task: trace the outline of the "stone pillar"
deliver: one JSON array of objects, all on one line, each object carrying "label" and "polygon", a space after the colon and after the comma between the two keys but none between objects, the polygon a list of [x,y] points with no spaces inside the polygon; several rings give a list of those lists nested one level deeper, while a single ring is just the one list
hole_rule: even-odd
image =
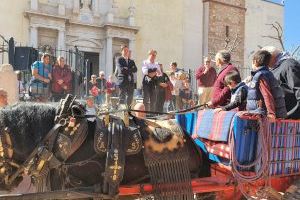
[{"label": "stone pillar", "polygon": [[75,14],[79,14],[80,6],[80,0],[73,0],[73,13]]},{"label": "stone pillar", "polygon": [[93,14],[95,17],[99,17],[100,16],[99,9],[99,0],[94,0],[93,7]]},{"label": "stone pillar", "polygon": [[65,52],[66,48],[65,41],[65,30],[59,30],[58,35],[58,42],[57,46],[58,50],[57,54],[58,56],[62,56],[65,57]]},{"label": "stone pillar", "polygon": [[13,69],[13,67],[9,64],[2,64],[4,65],[0,66],[0,87],[7,91],[8,95],[8,102],[10,105],[16,103],[19,99],[19,90],[18,85],[17,76]]},{"label": "stone pillar", "polygon": [[99,69],[102,71],[106,71],[106,64],[105,59],[106,61],[106,56],[105,49],[100,49],[99,62]]},{"label": "stone pillar", "polygon": [[134,26],[135,24],[135,19],[134,14],[135,16],[135,7],[132,5],[128,8],[129,12],[128,23],[130,26]]},{"label": "stone pillar", "polygon": [[110,11],[107,15],[107,23],[113,23],[114,19],[114,14],[111,12]]},{"label": "stone pillar", "polygon": [[111,75],[113,70],[113,64],[112,47],[112,38],[111,36],[107,36],[106,41],[106,63],[105,72],[107,75]]},{"label": "stone pillar", "polygon": [[38,0],[31,0],[31,10],[38,10]]},{"label": "stone pillar", "polygon": [[37,48],[38,46],[38,32],[37,27],[33,26],[30,26],[30,46],[35,47],[33,48]]},{"label": "stone pillar", "polygon": [[115,0],[111,0],[111,7],[107,14],[107,23],[113,23],[114,21],[114,17],[116,14],[118,9],[117,4]]},{"label": "stone pillar", "polygon": [[66,11],[65,6],[65,0],[59,0],[58,10],[58,14],[64,16],[65,16],[66,12],[64,11]]},{"label": "stone pillar", "polygon": [[131,59],[134,59],[135,57],[135,39],[130,39],[129,42],[129,49],[131,52]]},{"label": "stone pillar", "polygon": [[103,50],[104,49],[100,48],[99,53],[99,73],[101,71],[105,71],[105,63],[103,61]]}]

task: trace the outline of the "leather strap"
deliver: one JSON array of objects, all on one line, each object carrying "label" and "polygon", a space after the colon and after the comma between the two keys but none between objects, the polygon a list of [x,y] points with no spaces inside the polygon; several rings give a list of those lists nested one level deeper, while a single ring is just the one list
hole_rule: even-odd
[{"label": "leather strap", "polygon": [[11,185],[16,178],[27,168],[30,162],[38,153],[38,151],[40,147],[45,145],[52,137],[56,137],[57,134],[59,130],[62,126],[61,124],[56,124],[47,134],[44,138],[36,147],[31,153],[22,165],[20,165],[20,166],[15,173],[8,178],[6,185]]}]

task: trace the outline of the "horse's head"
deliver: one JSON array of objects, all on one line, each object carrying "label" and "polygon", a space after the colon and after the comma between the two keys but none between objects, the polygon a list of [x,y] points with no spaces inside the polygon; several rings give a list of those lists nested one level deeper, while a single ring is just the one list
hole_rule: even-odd
[{"label": "horse's head", "polygon": [[[0,158],[0,189],[6,189],[12,187],[7,185],[6,184],[6,179],[12,175],[18,168],[28,157],[29,155],[41,140],[48,132],[54,125],[54,121],[56,110],[54,105],[47,104],[29,103],[20,103],[15,105],[0,109],[0,133],[1,137]],[[18,179],[11,185],[17,185]]]}]

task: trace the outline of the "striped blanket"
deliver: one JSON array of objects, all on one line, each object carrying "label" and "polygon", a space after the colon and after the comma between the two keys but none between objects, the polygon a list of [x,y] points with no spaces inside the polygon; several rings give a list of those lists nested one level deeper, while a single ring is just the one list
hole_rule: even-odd
[{"label": "striped blanket", "polygon": [[230,157],[230,148],[228,144],[223,142],[214,142],[209,140],[203,139],[200,140],[204,143],[204,144],[208,152],[215,155],[219,156],[223,158],[229,159]]},{"label": "striped blanket", "polygon": [[227,142],[231,127],[231,123],[234,116],[236,112],[227,111],[223,111],[216,113],[215,114],[213,110],[202,110],[198,112],[198,116],[195,129],[195,133],[198,137],[207,139],[213,141]]},{"label": "striped blanket", "polygon": [[283,175],[296,174],[300,174],[300,120],[276,120],[275,123],[270,124],[271,143],[270,156],[270,175]]}]

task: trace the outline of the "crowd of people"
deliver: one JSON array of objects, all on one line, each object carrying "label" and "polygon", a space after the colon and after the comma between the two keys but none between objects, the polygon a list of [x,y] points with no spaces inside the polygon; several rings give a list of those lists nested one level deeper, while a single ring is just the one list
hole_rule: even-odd
[{"label": "crowd of people", "polygon": [[[254,54],[252,60],[252,70],[248,77],[242,81],[238,68],[231,64],[231,56],[230,52],[223,50],[219,51],[214,58],[216,69],[212,66],[211,58],[205,56],[204,64],[197,69],[196,77],[198,84],[198,97],[196,101],[190,86],[190,79],[183,74],[177,67],[177,63],[171,63],[170,68],[171,69],[170,78],[165,74],[161,65],[155,61],[157,53],[155,50],[149,50],[148,59],[143,62],[142,71],[144,75],[143,84],[144,97],[143,101],[146,110],[155,111],[169,111],[170,107],[174,110],[186,109],[195,105],[205,105],[216,112],[233,110],[244,111],[248,111],[265,115],[271,120],[278,118],[300,119],[300,63],[286,53],[279,50],[274,47],[266,47]],[[171,98],[168,97],[171,92]],[[162,101],[165,106],[162,107]]]},{"label": "crowd of people", "polygon": [[38,101],[48,101],[50,94],[54,101],[58,101],[66,95],[66,94],[71,92],[72,88],[72,74],[70,66],[65,63],[65,59],[62,57],[58,57],[53,67],[50,63],[51,56],[48,54],[42,54],[41,61],[37,61],[32,64],[31,68],[32,72],[32,76],[29,85],[28,91],[30,95],[34,97]]},{"label": "crowd of people", "polygon": [[[143,75],[142,84],[142,100],[143,108],[148,111],[167,112],[173,110],[180,110],[189,108],[197,105],[205,105],[210,108],[215,109],[215,112],[234,110],[246,110],[266,115],[269,119],[282,118],[287,118],[300,119],[300,64],[286,53],[279,50],[274,47],[266,47],[254,53],[252,61],[252,70],[248,77],[242,81],[238,68],[231,64],[231,53],[223,49],[215,55],[214,61],[209,57],[204,57],[204,63],[197,70],[195,74],[195,79],[197,80],[198,92],[196,96],[190,85],[191,78],[183,70],[178,68],[176,62],[171,62],[166,71],[161,63],[156,61],[157,51],[152,49],[148,53],[148,58],[144,60],[141,67],[141,71]],[[130,58],[130,49],[126,46],[121,46],[121,55],[116,62],[116,69],[113,75],[110,73],[106,79],[104,71],[100,71],[98,76],[93,73],[86,84],[89,100],[93,99],[97,105],[107,104],[111,104],[111,97],[119,97],[119,103],[131,106],[133,101],[134,89],[136,89],[136,76],[138,69],[133,59]],[[72,75],[71,68],[65,64],[64,57],[58,57],[56,62],[52,67],[50,64],[50,55],[44,54],[41,59],[41,61],[37,61],[32,64],[32,77],[30,81],[29,92],[37,99],[41,101],[48,100],[50,92],[53,100],[58,101],[72,91]],[[5,91],[0,90],[1,99],[4,99]]]},{"label": "crowd of people", "polygon": [[252,68],[251,75],[243,81],[241,81],[239,70],[230,63],[231,56],[229,52],[225,51],[219,51],[215,56],[216,64],[219,70],[213,85],[211,100],[206,103],[208,107],[215,109],[215,112],[232,110],[247,111],[267,116],[269,120],[274,120],[278,118],[300,119],[300,64],[294,59],[287,54],[273,47],[266,47],[254,53],[252,60]]}]

